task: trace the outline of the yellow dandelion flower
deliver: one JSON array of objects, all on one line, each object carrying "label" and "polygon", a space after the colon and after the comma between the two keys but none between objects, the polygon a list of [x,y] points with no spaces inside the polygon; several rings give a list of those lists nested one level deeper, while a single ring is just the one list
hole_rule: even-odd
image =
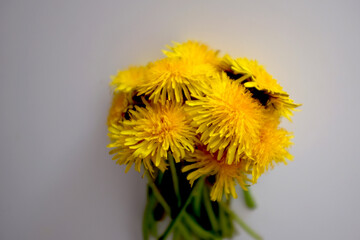
[{"label": "yellow dandelion flower", "polygon": [[114,93],[112,103],[110,108],[109,113],[107,120],[107,125],[109,126],[113,124],[115,124],[124,119],[124,115],[129,106],[130,101],[129,100],[128,94],[124,93]]},{"label": "yellow dandelion flower", "polygon": [[218,52],[220,51],[214,51],[210,49],[207,45],[200,43],[196,41],[188,41],[184,43],[174,43],[174,47],[168,46],[166,47],[170,50],[163,50],[163,52],[167,57],[172,58],[180,58],[185,59],[192,62],[194,64],[210,64],[216,67],[219,63]]},{"label": "yellow dandelion flower", "polygon": [[[109,135],[111,142],[107,147],[110,148],[114,148],[108,154],[114,155],[112,160],[115,160],[117,164],[122,165],[127,165],[125,172],[128,172],[133,164],[135,164],[135,170],[140,172],[142,164],[144,168],[148,170],[152,175],[154,172],[154,165],[152,159],[151,161],[151,156],[146,156],[145,158],[137,157],[137,154],[135,154],[136,149],[131,149],[127,143],[127,138],[122,132],[128,129],[122,124],[114,124],[109,127]],[[164,162],[160,162],[160,164],[156,167],[163,172],[167,169],[167,164]]]},{"label": "yellow dandelion flower", "polygon": [[184,96],[187,99],[191,99],[191,93],[200,93],[204,88],[207,76],[214,74],[216,70],[208,64],[195,65],[188,61],[177,58],[167,58],[158,61],[151,65],[149,68],[147,76],[147,82],[139,86],[139,90],[138,95],[146,94],[151,96],[148,98],[155,103],[160,102],[164,104],[166,100],[176,101],[181,104],[184,100]]},{"label": "yellow dandelion flower", "polygon": [[293,116],[293,111],[297,111],[297,107],[301,106],[301,104],[298,104],[294,103],[294,101],[287,96],[279,95],[273,95],[267,105],[272,107],[270,109],[273,114],[278,114],[279,116],[283,116],[287,118],[290,122],[291,120],[291,116]]},{"label": "yellow dandelion flower", "polygon": [[258,141],[252,145],[252,150],[251,157],[254,161],[252,173],[253,177],[252,181],[255,183],[261,174],[268,170],[269,168],[273,168],[275,163],[282,163],[287,164],[286,159],[292,160],[293,156],[289,153],[287,149],[292,145],[291,139],[293,138],[293,135],[284,129],[278,127],[279,123],[279,120],[275,118],[269,118],[262,127],[260,131],[260,137]]},{"label": "yellow dandelion flower", "polygon": [[221,65],[225,72],[227,72],[232,78],[241,82],[247,88],[257,96],[263,105],[270,106],[282,116],[286,117],[290,120],[290,116],[293,115],[292,112],[295,108],[300,106],[300,104],[295,104],[293,100],[289,98],[289,96],[271,75],[267,72],[263,66],[259,65],[256,60],[249,60],[246,58],[240,58],[233,60],[229,55],[225,55],[222,61]]},{"label": "yellow dandelion flower", "polygon": [[248,88],[254,87],[260,91],[265,90],[271,93],[283,95],[288,95],[271,75],[267,72],[263,66],[259,65],[256,60],[249,60],[246,58],[240,58],[233,60],[229,55],[225,55],[223,59],[222,65],[225,70],[232,70],[234,74],[240,74],[243,78],[243,80],[248,80],[243,84]]},{"label": "yellow dandelion flower", "polygon": [[195,131],[190,125],[190,120],[184,110],[183,106],[169,102],[163,105],[159,104],[151,105],[144,100],[146,108],[142,108],[135,106],[136,111],[130,110],[131,119],[123,121],[124,126],[128,128],[120,132],[125,138],[125,145],[135,150],[132,157],[142,159],[151,158],[156,167],[164,162],[167,157],[168,151],[171,151],[177,163],[178,162],[185,157],[186,152],[190,152],[194,151]]},{"label": "yellow dandelion flower", "polygon": [[237,183],[246,191],[246,181],[248,181],[247,174],[248,173],[245,169],[245,165],[244,161],[239,161],[241,162],[230,164],[232,165],[227,164],[225,158],[220,159],[222,160],[217,160],[216,154],[212,154],[204,148],[206,147],[200,148],[195,150],[193,154],[190,154],[186,161],[190,162],[191,164],[184,167],[183,172],[193,171],[188,174],[187,178],[190,182],[191,185],[193,185],[194,181],[199,178],[203,176],[208,176],[215,175],[215,182],[212,188],[210,193],[210,197],[212,201],[221,201],[223,193],[227,199],[230,194],[235,198],[237,198],[235,187]]},{"label": "yellow dandelion flower", "polygon": [[219,151],[218,158],[222,157],[225,150],[227,148],[226,159],[227,163],[230,164],[239,162],[243,154],[247,154],[251,148],[251,144],[258,139],[259,131],[264,115],[263,107],[258,103],[244,87],[237,82],[230,80],[224,72],[216,78],[209,82],[212,90],[207,93],[207,96],[196,96],[197,100],[187,101],[188,108],[187,109],[193,120],[193,124],[197,129],[197,133],[201,133],[201,140],[203,144],[207,145],[207,149],[212,153]]},{"label": "yellow dandelion flower", "polygon": [[138,67],[131,67],[126,70],[120,71],[115,76],[111,76],[111,80],[112,80],[110,84],[114,89],[115,92],[119,91],[122,92],[131,92],[139,85],[145,82],[145,75],[147,68],[142,66]]}]

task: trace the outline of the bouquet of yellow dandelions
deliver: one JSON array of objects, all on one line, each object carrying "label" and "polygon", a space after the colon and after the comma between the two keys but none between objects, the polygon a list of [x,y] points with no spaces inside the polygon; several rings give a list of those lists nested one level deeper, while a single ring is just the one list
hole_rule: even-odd
[{"label": "bouquet of yellow dandelions", "polygon": [[[159,239],[165,239],[171,235],[175,239],[219,239],[232,237],[234,233],[234,223],[238,223],[242,228],[256,239],[261,238],[230,209],[230,195],[237,199],[236,184],[240,185],[243,190],[247,206],[253,207],[254,203],[249,193],[249,186],[255,183],[260,175],[278,163],[285,163],[293,158],[287,150],[291,143],[292,134],[279,126],[281,117],[290,118],[294,109],[298,107],[272,76],[257,61],[240,58],[234,59],[227,55],[219,58],[218,51],[210,50],[206,45],[193,41],[189,41],[182,44],[176,43],[163,52],[166,57],[139,67],[133,66],[112,76],[113,99],[108,118],[108,129],[111,142],[108,146],[115,162],[126,166],[127,172],[133,164],[137,172],[144,168],[144,173],[148,178],[147,202],[143,219],[143,235],[145,240],[152,236]],[[164,219],[169,219],[169,224],[163,232],[158,233],[157,223]]]}]

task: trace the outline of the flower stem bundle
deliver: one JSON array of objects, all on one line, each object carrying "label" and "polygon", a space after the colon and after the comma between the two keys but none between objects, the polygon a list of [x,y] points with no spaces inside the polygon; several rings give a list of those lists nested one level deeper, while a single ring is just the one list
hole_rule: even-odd
[{"label": "flower stem bundle", "polygon": [[[176,43],[163,52],[166,57],[141,67],[131,67],[112,76],[113,99],[108,118],[109,135],[111,142],[108,146],[115,162],[126,166],[126,172],[133,166],[140,172],[142,168],[148,179],[148,199],[145,209],[143,221],[143,235],[145,240],[152,236],[159,239],[167,239],[171,235],[173,239],[220,239],[233,237],[235,230],[234,223],[239,224],[245,231],[256,239],[261,238],[230,209],[230,197],[237,198],[236,188],[237,184],[243,189],[246,205],[250,208],[254,208],[255,204],[249,192],[250,185],[255,183],[262,174],[276,165],[292,159],[288,149],[291,145],[292,134],[279,126],[282,116],[290,120],[294,110],[298,107],[272,76],[256,61],[240,58],[234,59],[227,55],[220,57],[219,53],[198,42],[189,41],[181,44]],[[158,223],[164,219],[171,221],[161,234],[158,230]]]}]

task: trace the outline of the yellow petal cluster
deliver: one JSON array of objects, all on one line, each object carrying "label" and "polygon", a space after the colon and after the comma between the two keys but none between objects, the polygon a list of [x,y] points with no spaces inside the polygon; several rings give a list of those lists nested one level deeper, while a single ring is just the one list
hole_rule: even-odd
[{"label": "yellow petal cluster", "polygon": [[126,172],[134,165],[136,170],[140,172],[142,167],[153,175],[158,171],[167,171],[169,153],[178,162],[184,165],[183,172],[186,172],[191,185],[198,179],[203,176],[215,179],[211,189],[211,199],[219,201],[225,196],[237,197],[235,188],[238,184],[245,190],[249,184],[256,182],[259,176],[279,163],[285,163],[293,158],[287,150],[291,145],[292,134],[279,127],[282,117],[290,118],[295,108],[298,107],[273,77],[256,61],[241,58],[233,59],[228,55],[218,57],[219,52],[211,49],[207,45],[194,41],[188,41],[184,43],[175,43],[163,52],[166,57],[143,66],[131,67],[112,76],[111,86],[113,91],[113,98],[107,122],[109,132],[111,153],[118,164],[126,165]]},{"label": "yellow petal cluster", "polygon": [[[110,148],[114,148],[109,152],[113,155],[113,160],[115,160],[117,164],[123,165],[127,165],[125,172],[129,171],[129,170],[134,163],[136,171],[140,172],[142,164],[152,175],[154,173],[154,169],[155,165],[153,160],[150,155],[144,158],[138,157],[138,154],[135,154],[136,150],[127,145],[126,138],[123,133],[125,131],[129,130],[129,129],[119,124],[114,124],[109,127],[109,137],[112,142],[107,146]],[[165,171],[168,165],[162,160],[156,167],[162,171]]]},{"label": "yellow petal cluster", "polygon": [[121,93],[114,93],[107,121],[107,125],[110,126],[113,124],[115,124],[123,119],[126,112],[130,104],[129,105],[129,100],[127,94],[125,93],[119,92]]},{"label": "yellow petal cluster", "polygon": [[183,103],[185,99],[191,99],[191,93],[200,93],[205,88],[206,84],[205,80],[216,72],[215,68],[208,64],[202,64],[194,65],[189,61],[178,58],[166,58],[155,62],[149,66],[146,82],[138,86],[138,95],[149,95],[149,99],[155,103],[160,102],[164,104],[166,100],[174,101],[178,103]]},{"label": "yellow petal cluster", "polygon": [[128,93],[133,91],[137,86],[145,82],[145,76],[147,68],[142,66],[138,67],[134,66],[130,67],[126,70],[122,71],[118,71],[117,75],[112,76],[110,77],[112,81],[111,80],[110,86],[114,87],[114,92],[124,92]]},{"label": "yellow petal cluster", "polygon": [[121,122],[120,127],[113,125],[110,132],[110,138],[117,140],[108,146],[109,147],[121,150],[126,148],[128,155],[126,155],[128,163],[135,163],[143,161],[145,168],[152,172],[152,165],[158,167],[167,165],[165,161],[167,157],[168,151],[171,151],[176,161],[178,162],[185,157],[186,153],[194,151],[195,131],[190,125],[191,120],[187,115],[182,106],[168,101],[165,105],[160,104],[152,105],[144,100],[145,107],[141,107],[135,106],[135,110],[130,110],[130,120],[125,120]]},{"label": "yellow petal cluster", "polygon": [[136,107],[136,110],[130,110],[131,119],[123,122],[123,125],[128,129],[121,132],[121,134],[126,138],[124,144],[135,150],[133,156],[139,158],[146,158],[150,156],[156,167],[167,159],[167,153],[170,149],[176,161],[178,162],[185,157],[186,152],[194,152],[195,133],[194,129],[190,126],[190,118],[189,118],[181,105],[174,103],[168,102],[164,105],[160,104],[151,105],[145,101],[146,108]]}]

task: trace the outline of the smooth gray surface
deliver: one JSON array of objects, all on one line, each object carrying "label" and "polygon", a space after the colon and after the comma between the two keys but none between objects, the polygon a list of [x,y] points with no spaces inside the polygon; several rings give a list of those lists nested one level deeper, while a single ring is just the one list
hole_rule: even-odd
[{"label": "smooth gray surface", "polygon": [[[145,181],[134,171],[124,175],[124,167],[116,166],[107,153],[107,130],[105,124],[110,99],[109,76],[131,64],[144,64],[161,56],[160,50],[171,41],[201,40],[224,53],[258,59],[279,81],[297,102],[303,103],[302,112],[296,113],[292,124],[284,123],[295,133],[294,146],[291,150],[296,160],[287,166],[280,166],[262,177],[253,190],[259,206],[256,211],[246,211],[239,201],[234,201],[234,207],[248,223],[267,239],[360,239],[359,142],[359,124],[360,26],[360,1],[269,1],[265,3],[258,1],[121,1],[1,1],[0,8],[0,240],[87,239],[141,239],[141,221],[145,198]],[[245,233],[241,239],[250,239]]]}]

